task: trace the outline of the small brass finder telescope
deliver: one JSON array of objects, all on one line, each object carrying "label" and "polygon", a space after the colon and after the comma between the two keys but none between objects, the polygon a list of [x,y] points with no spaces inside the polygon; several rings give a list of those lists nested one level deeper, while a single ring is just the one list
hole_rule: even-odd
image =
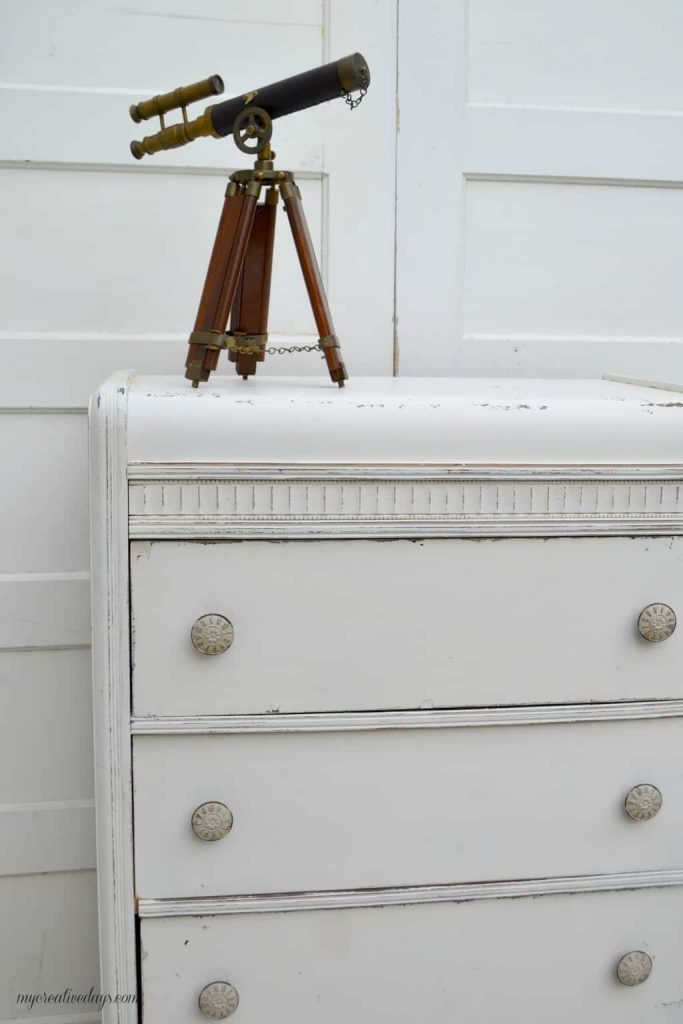
[{"label": "small brass finder telescope", "polygon": [[[200,116],[189,121],[186,108],[190,103],[223,93],[224,84],[218,75],[130,106],[130,115],[136,123],[159,116],[161,130],[131,143],[131,151],[136,160],[163,150],[178,148],[202,136],[224,137],[231,134],[240,151],[257,156],[253,170],[234,171],[229,182],[193,331],[190,335],[185,375],[196,388],[216,368],[220,351],[225,348],[238,373],[246,380],[265,358],[276,209],[278,200],[282,196],[319,335],[318,345],[267,350],[280,352],[321,350],[332,380],[342,387],[348,376],[341,355],[298,189],[292,172],[275,170],[271,146],[272,120],[341,96],[353,110],[366,94],[371,80],[368,65],[360,53],[353,55],[225,101],[208,106]],[[164,115],[180,107],[184,121],[171,127],[165,124]],[[258,202],[262,187],[267,187],[264,203]]]}]

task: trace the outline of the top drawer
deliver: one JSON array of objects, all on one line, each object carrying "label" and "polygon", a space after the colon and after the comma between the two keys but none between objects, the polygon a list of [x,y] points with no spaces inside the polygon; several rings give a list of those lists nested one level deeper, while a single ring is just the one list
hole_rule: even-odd
[{"label": "top drawer", "polygon": [[[131,546],[133,709],[137,716],[320,711],[683,698],[680,658],[683,628],[662,642],[649,642],[640,635],[638,621],[643,608],[656,602],[683,609],[683,538],[617,538],[469,540],[464,539],[197,542],[134,542]],[[192,639],[193,624],[204,615],[222,615],[230,624],[218,639],[233,639],[227,650],[214,656],[199,652]],[[213,636],[210,630],[194,637],[200,647]]]}]

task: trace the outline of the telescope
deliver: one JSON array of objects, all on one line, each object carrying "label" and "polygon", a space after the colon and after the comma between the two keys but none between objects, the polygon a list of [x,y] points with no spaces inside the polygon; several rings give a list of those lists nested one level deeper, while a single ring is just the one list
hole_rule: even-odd
[{"label": "telescope", "polygon": [[[363,56],[357,52],[341,59],[205,108],[204,113],[190,121],[186,109],[190,103],[224,93],[223,79],[218,75],[132,105],[129,112],[136,124],[158,115],[161,130],[131,143],[131,154],[137,159],[164,150],[176,149],[202,136],[223,137],[231,134],[240,151],[257,156],[253,169],[234,171],[230,178],[194,326],[190,335],[185,377],[197,388],[217,366],[220,350],[225,349],[238,374],[246,380],[269,353],[278,354],[302,351],[321,351],[332,381],[342,388],[347,377],[301,199],[292,171],[276,170],[270,144],[273,120],[342,96],[351,110],[356,108],[367,93],[371,74]],[[276,209],[280,196],[284,203],[319,336],[315,345],[266,348]],[[167,126],[163,117],[178,108],[182,111],[183,123]],[[258,202],[262,187],[267,187],[265,202]]]},{"label": "telescope", "polygon": [[[224,137],[232,133],[238,148],[247,153],[262,152],[272,136],[272,120],[309,108],[338,97],[345,97],[353,107],[361,100],[351,98],[354,92],[366,93],[370,82],[369,68],[361,54],[355,53],[339,60],[207,107],[199,117],[189,121],[186,108],[190,103],[224,93],[223,79],[217,73],[207,79],[130,106],[130,117],[137,123],[158,115],[161,123],[161,131],[131,143],[131,152],[136,159],[161,151],[180,147],[200,137]],[[182,112],[183,123],[166,127],[164,114],[179,108]]]}]

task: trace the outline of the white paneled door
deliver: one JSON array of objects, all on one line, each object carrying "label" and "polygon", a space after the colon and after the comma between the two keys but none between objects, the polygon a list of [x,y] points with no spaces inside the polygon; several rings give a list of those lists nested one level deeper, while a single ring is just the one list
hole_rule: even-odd
[{"label": "white paneled door", "polygon": [[590,376],[608,372],[682,381],[683,377],[683,293],[677,283],[683,256],[683,134],[681,130],[683,9],[676,0],[629,4],[614,0],[517,0],[433,0],[428,4],[400,4],[399,85],[397,324],[401,373],[451,373]]}]

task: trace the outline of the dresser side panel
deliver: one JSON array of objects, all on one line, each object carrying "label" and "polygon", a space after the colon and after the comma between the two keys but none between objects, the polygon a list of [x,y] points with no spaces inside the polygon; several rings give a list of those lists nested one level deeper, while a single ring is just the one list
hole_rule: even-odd
[{"label": "dresser side panel", "polygon": [[[90,452],[92,615],[97,853],[101,986],[102,993],[128,997],[137,995],[136,945],[132,843],[132,788],[130,742],[130,682],[126,449],[126,412],[130,373],[123,372],[113,375],[91,398],[89,410]],[[103,1024],[136,1024],[138,1016],[135,1002],[123,1002],[103,1007]]]}]

